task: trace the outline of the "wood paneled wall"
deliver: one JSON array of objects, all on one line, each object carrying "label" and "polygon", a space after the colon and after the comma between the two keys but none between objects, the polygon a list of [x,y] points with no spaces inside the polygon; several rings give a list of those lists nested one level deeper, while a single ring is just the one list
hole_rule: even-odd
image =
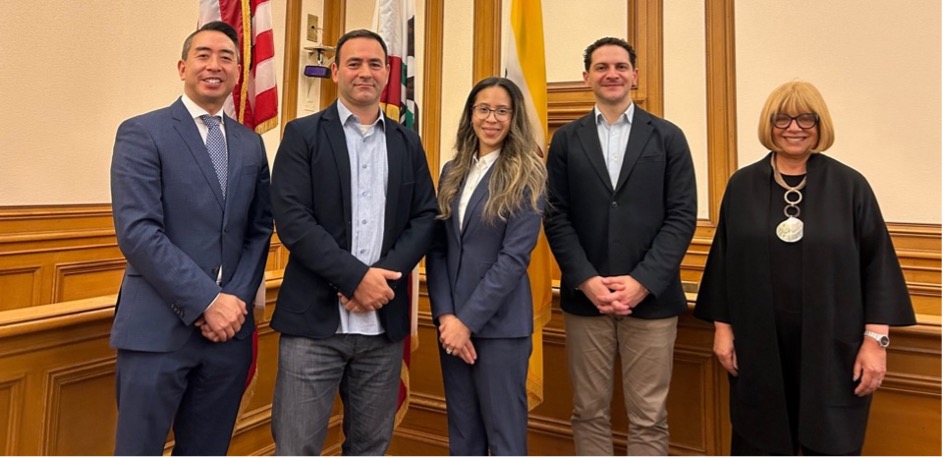
[{"label": "wood paneled wall", "polygon": [[[114,352],[108,345],[114,300],[123,267],[107,205],[0,209],[0,273],[32,271],[26,282],[6,277],[0,311],[0,453],[11,455],[91,455],[112,453],[115,415],[114,396]],[[940,274],[939,227],[893,226],[895,240],[915,300],[928,289],[927,304],[935,314],[921,314],[921,325],[893,330],[888,377],[875,397],[865,450],[866,454],[940,454],[941,403],[939,298]],[[726,376],[711,354],[712,328],[686,314],[680,319],[669,408],[672,454],[727,454],[729,431]],[[396,429],[390,455],[447,454],[446,418],[434,329],[423,284],[420,306],[420,345],[412,360],[412,404],[402,424]],[[231,454],[271,454],[274,450],[270,430],[271,406],[277,362],[277,334],[268,326],[287,254],[276,239],[269,259],[267,275],[267,309],[260,317],[259,372],[238,421]],[[530,452],[539,455],[573,454],[570,424],[571,394],[567,375],[563,318],[555,296],[550,321],[544,331],[545,402],[532,412],[529,420]],[[624,452],[626,421],[618,383],[613,398],[613,426],[618,453]],[[696,282],[706,249],[694,244],[685,262],[684,273]],[[340,406],[336,404],[324,453],[339,454]]]}]

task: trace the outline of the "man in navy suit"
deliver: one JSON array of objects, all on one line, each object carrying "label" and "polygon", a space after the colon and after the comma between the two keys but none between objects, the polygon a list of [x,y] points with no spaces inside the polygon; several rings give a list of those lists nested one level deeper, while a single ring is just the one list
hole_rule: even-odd
[{"label": "man in navy suit", "polygon": [[667,396],[670,383],[677,318],[687,307],[678,272],[696,225],[696,185],[691,155],[683,132],[676,126],[637,107],[630,96],[638,77],[635,49],[622,39],[605,37],[585,48],[583,82],[592,89],[596,104],[593,112],[556,130],[547,155],[549,206],[545,219],[545,232],[562,274],[560,292],[567,337],[567,354],[573,394],[572,428],[577,455],[613,455],[610,410],[615,355],[621,356],[624,397],[629,421],[628,455],[666,455],[668,451]]},{"label": "man in navy suit", "polygon": [[113,212],[118,244],[127,261],[111,335],[111,345],[118,349],[116,376],[118,415],[115,455],[161,455],[172,424],[174,433],[174,455],[226,455],[251,361],[254,324],[249,307],[262,280],[273,225],[270,204],[268,163],[261,137],[223,113],[223,105],[238,80],[240,70],[237,32],[224,22],[211,22],[186,38],[178,68],[185,94],[169,107],[123,121],[117,132],[111,171]]},{"label": "man in navy suit", "polygon": [[280,333],[279,362],[273,405],[273,432],[277,455],[317,455],[321,452],[334,399],[339,388],[344,407],[344,455],[383,455],[391,441],[399,385],[404,338],[409,332],[409,299],[404,279],[430,247],[436,209],[433,185],[419,137],[383,115],[379,107],[380,95],[389,77],[386,46],[378,34],[365,30],[349,31],[338,40],[332,76],[338,87],[338,100],[323,111],[288,123],[273,166],[272,199],[280,239],[291,252],[271,324]]}]

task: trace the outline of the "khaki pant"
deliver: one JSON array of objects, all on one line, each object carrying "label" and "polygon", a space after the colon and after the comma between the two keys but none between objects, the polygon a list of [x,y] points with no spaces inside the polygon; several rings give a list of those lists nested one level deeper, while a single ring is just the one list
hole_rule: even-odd
[{"label": "khaki pant", "polygon": [[627,454],[632,456],[645,455],[668,455],[668,432],[666,402],[670,384],[674,345],[676,336],[677,317],[650,320],[628,317],[617,318],[609,316],[586,317],[565,313],[567,358],[573,394],[573,414],[571,419],[576,455],[613,455],[610,407],[612,397],[614,360],[617,353],[621,356],[623,392],[629,424]]}]

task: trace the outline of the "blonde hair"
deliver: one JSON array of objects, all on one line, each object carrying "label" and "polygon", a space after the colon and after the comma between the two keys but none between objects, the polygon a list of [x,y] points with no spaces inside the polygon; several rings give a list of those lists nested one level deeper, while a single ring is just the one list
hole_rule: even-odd
[{"label": "blonde hair", "polygon": [[486,88],[501,87],[509,94],[512,104],[511,109],[510,128],[501,148],[501,152],[493,168],[492,175],[488,185],[489,196],[483,211],[483,220],[490,224],[498,220],[506,221],[508,217],[528,206],[539,212],[539,204],[546,185],[546,169],[537,152],[525,106],[522,93],[516,84],[506,78],[490,77],[477,83],[467,98],[458,129],[452,166],[441,178],[437,198],[440,213],[437,219],[446,220],[452,216],[451,202],[461,194],[463,183],[479,150],[479,140],[472,126],[472,108],[479,93]]},{"label": "blonde hair", "polygon": [[760,114],[758,130],[758,136],[762,145],[773,152],[781,152],[782,148],[774,142],[772,135],[773,128],[772,117],[777,113],[790,113],[794,115],[805,113],[816,113],[819,119],[817,126],[818,132],[818,143],[812,147],[812,152],[822,152],[832,146],[835,137],[833,124],[826,104],[820,92],[810,83],[802,81],[792,81],[779,86],[770,94]]}]

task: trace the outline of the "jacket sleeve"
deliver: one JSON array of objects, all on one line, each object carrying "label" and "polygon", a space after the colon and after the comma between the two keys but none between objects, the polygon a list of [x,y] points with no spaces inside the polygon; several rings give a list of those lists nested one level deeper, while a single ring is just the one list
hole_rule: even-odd
[{"label": "jacket sleeve", "polygon": [[696,228],[697,208],[695,173],[690,151],[683,133],[675,126],[669,124],[660,126],[667,156],[666,175],[664,181],[664,208],[665,212],[661,227],[641,262],[629,274],[646,287],[657,298],[678,275],[678,268],[687,250]]},{"label": "jacket sleeve", "polygon": [[874,193],[864,178],[860,177],[856,187],[854,212],[859,241],[861,282],[865,324],[911,325],[916,323],[913,308],[897,255]]},{"label": "jacket sleeve", "polygon": [[719,217],[699,287],[693,316],[706,321],[716,321],[730,323],[727,289],[728,280],[727,271],[728,258],[727,254],[726,217],[728,204],[725,192],[725,197],[722,203]]},{"label": "jacket sleeve", "polygon": [[[495,262],[476,286],[470,297],[457,316],[473,333],[478,333],[494,315],[510,293],[520,285],[521,277],[526,275],[532,252],[536,244],[540,228],[541,220],[540,212],[526,206],[508,218],[500,251]],[[532,307],[531,303],[520,306]],[[543,208],[543,197],[539,204]]]},{"label": "jacket sleeve", "polygon": [[[447,265],[447,231],[446,224],[452,224],[452,220],[436,220],[434,227],[430,251],[426,256],[426,270],[427,286],[433,318],[435,319],[444,314],[454,313],[454,306]],[[441,181],[451,166],[448,162],[440,174],[439,185],[441,189]]]},{"label": "jacket sleeve", "polygon": [[570,218],[570,188],[568,166],[567,136],[569,131],[564,127],[557,131],[553,136],[548,153],[547,167],[548,181],[548,200],[549,204],[544,217],[544,229],[550,247],[561,270],[563,283],[576,287],[586,280],[597,275],[597,271],[588,258]]},{"label": "jacket sleeve", "polygon": [[388,251],[373,266],[404,273],[403,278],[418,264],[422,257],[426,255],[431,245],[437,210],[435,191],[424,151],[417,135],[404,135],[406,139],[407,149],[412,165],[415,180],[412,185],[411,200],[408,208],[397,209],[409,213],[408,224],[398,235]]},{"label": "jacket sleeve", "polygon": [[136,119],[130,119],[121,124],[117,132],[111,167],[111,193],[116,235],[118,245],[131,267],[146,280],[164,300],[168,306],[174,305],[184,312],[179,317],[187,325],[191,325],[212,302],[220,291],[220,287],[193,259],[177,247],[166,235],[164,224],[164,208],[162,200],[162,170],[157,144],[148,130]]},{"label": "jacket sleeve", "polygon": [[254,194],[247,213],[247,227],[244,237],[244,241],[238,264],[235,269],[232,278],[223,288],[223,292],[235,295],[248,304],[252,303],[260,283],[263,279],[266,261],[268,255],[273,227],[273,218],[270,197],[270,176],[264,144],[261,137],[257,134],[252,134],[259,145],[257,150],[261,155],[256,159],[260,165],[255,179]]}]

